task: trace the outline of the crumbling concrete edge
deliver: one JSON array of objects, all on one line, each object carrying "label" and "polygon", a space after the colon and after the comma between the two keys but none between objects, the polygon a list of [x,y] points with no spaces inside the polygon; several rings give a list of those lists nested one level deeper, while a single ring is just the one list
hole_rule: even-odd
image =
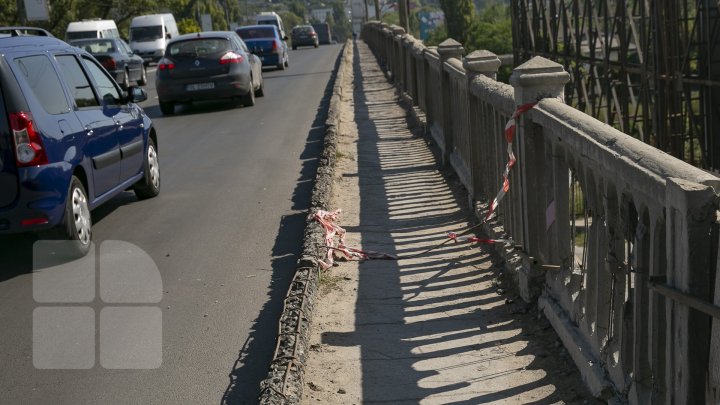
[{"label": "crumbling concrete edge", "polygon": [[325,231],[319,223],[311,219],[310,215],[318,210],[328,210],[333,186],[336,163],[336,152],[340,122],[340,104],[343,98],[343,85],[348,69],[352,70],[353,41],[347,40],[338,58],[333,75],[330,80],[334,82],[326,122],[326,132],[323,152],[320,158],[311,199],[308,222],[304,234],[303,248],[301,256],[297,263],[296,271],[284,301],[284,308],[279,320],[276,348],[269,366],[268,376],[261,382],[258,403],[264,405],[289,404],[299,404],[302,398],[304,383],[304,368],[307,357],[314,306],[319,285],[320,273],[319,259],[325,255]]}]

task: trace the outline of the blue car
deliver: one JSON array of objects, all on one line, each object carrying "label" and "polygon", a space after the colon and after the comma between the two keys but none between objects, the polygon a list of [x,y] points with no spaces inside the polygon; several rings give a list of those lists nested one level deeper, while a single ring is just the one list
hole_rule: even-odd
[{"label": "blue car", "polygon": [[84,50],[71,46],[39,29],[40,35],[27,35],[31,30],[0,28],[0,234],[35,232],[72,241],[75,253],[86,254],[90,249],[92,234],[92,220],[90,211],[131,187],[140,199],[158,196],[160,189],[160,175],[156,132],[151,120],[136,103],[147,99],[146,91],[137,87],[130,87],[126,93],[97,60]]},{"label": "blue car", "polygon": [[250,26],[244,26],[236,29],[237,34],[241,37],[251,51],[261,59],[263,66],[272,66],[278,69],[283,70],[289,66],[289,59],[287,45],[287,37],[283,37],[277,27],[273,25],[254,25]]}]

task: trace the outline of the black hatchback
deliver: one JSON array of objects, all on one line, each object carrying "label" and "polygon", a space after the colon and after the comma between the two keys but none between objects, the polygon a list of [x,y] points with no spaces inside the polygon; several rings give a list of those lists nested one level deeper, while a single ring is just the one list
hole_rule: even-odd
[{"label": "black hatchback", "polygon": [[158,94],[160,109],[163,114],[172,114],[176,103],[225,98],[239,98],[244,106],[254,106],[256,97],[264,96],[264,87],[262,73],[262,64],[259,58],[250,52],[243,40],[233,31],[218,31],[181,35],[171,40],[167,45],[164,56],[158,63],[156,77],[156,89]]},{"label": "black hatchback", "polygon": [[314,28],[310,25],[303,25],[294,27],[291,34],[292,45],[292,49],[295,50],[300,46],[314,46],[316,49],[319,45],[319,40],[316,32]]}]

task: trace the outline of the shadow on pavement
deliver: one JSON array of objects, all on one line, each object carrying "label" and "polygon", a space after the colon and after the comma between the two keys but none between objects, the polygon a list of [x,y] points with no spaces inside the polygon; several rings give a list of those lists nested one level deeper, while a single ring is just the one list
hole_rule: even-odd
[{"label": "shadow on pavement", "polygon": [[[373,54],[356,46],[354,57],[355,83],[355,121],[359,129],[358,166],[360,195],[360,229],[346,228],[349,232],[360,232],[363,248],[401,255],[400,261],[367,261],[360,264],[358,295],[355,311],[354,332],[324,332],[322,343],[337,346],[359,346],[362,375],[362,400],[366,403],[437,403],[476,404],[489,402],[538,404],[583,402],[587,398],[571,361],[557,359],[563,356],[548,323],[514,297],[500,291],[496,282],[500,273],[491,250],[476,246],[449,244],[417,258],[401,259],[442,241],[447,231],[459,231],[470,222],[465,191],[453,176],[439,173],[436,156],[427,148],[423,136],[407,132],[408,117],[388,102],[388,82],[378,69]],[[569,374],[572,382],[563,383]]]}]

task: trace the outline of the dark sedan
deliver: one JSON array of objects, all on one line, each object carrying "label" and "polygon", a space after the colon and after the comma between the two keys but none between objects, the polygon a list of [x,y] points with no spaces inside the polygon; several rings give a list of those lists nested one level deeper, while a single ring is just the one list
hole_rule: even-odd
[{"label": "dark sedan", "polygon": [[264,95],[264,87],[261,62],[257,56],[251,53],[244,42],[234,31],[214,31],[181,35],[171,40],[167,45],[164,56],[158,63],[156,78],[156,86],[161,112],[165,114],[172,114],[176,103],[225,98],[239,98],[243,106],[254,106],[256,96],[260,97]]},{"label": "dark sedan", "polygon": [[126,43],[122,39],[112,38],[106,39],[89,39],[75,40],[70,42],[71,45],[84,49],[95,57],[124,89],[128,89],[130,82],[135,82],[142,87],[147,83],[147,77],[146,70],[143,59],[134,53]]},{"label": "dark sedan", "polygon": [[310,25],[303,25],[294,27],[291,34],[292,45],[292,49],[295,50],[300,46],[314,46],[316,49],[319,45],[319,40],[316,32],[314,28]]}]

